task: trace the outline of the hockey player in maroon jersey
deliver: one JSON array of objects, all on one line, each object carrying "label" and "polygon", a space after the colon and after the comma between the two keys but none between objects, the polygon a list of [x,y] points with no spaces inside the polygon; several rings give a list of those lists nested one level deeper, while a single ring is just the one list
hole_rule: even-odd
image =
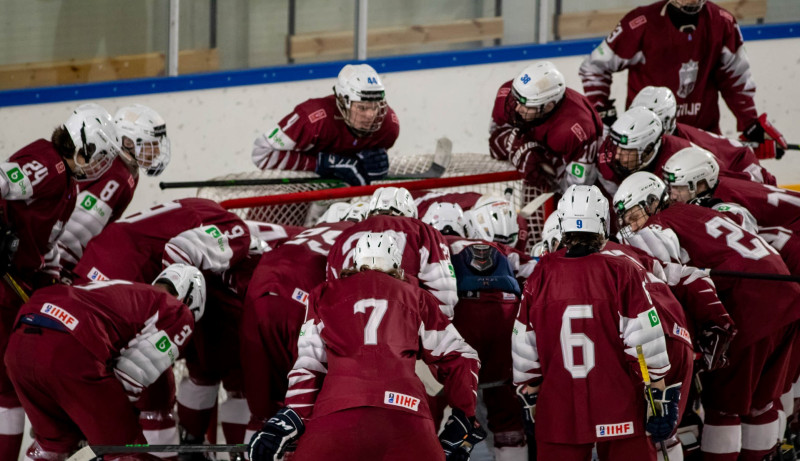
[{"label": "hockey player in maroon jersey", "polygon": [[[661,314],[648,290],[648,276],[644,268],[627,257],[601,252],[608,237],[608,204],[597,187],[571,186],[560,200],[562,242],[567,249],[543,256],[525,286],[522,302],[512,337],[514,383],[521,386],[520,393],[530,411],[535,404],[538,459],[567,461],[589,459],[595,443],[600,460],[632,459],[656,460],[653,443],[667,439],[677,424],[680,384],[662,382],[670,367]],[[660,402],[663,410],[660,415],[648,414],[635,346],[641,346],[653,382],[653,398]]]},{"label": "hockey player in maroon jersey", "polygon": [[352,185],[364,185],[387,176],[389,164],[386,150],[393,146],[399,134],[399,123],[396,113],[386,103],[384,85],[375,70],[367,64],[348,65],[342,67],[334,88],[334,94],[321,98],[310,99],[296,106],[292,113],[286,116],[270,131],[256,138],[252,153],[252,160],[259,169],[274,169],[314,171],[322,177],[339,178]]},{"label": "hockey player in maroon jersey", "polygon": [[[121,217],[131,201],[139,179],[139,168],[143,169],[149,177],[160,174],[170,161],[170,143],[166,133],[166,124],[159,114],[150,108],[139,104],[135,104],[119,109],[114,118],[115,125],[119,134],[122,150],[109,169],[97,180],[79,182],[80,192],[75,209],[64,227],[64,231],[58,242],[61,266],[70,272],[82,255],[88,241],[100,233],[105,226]],[[84,106],[97,106],[94,104],[88,104]]]},{"label": "hockey player in maroon jersey", "polygon": [[417,219],[417,210],[410,193],[405,188],[386,187],[375,190],[369,205],[370,215],[367,219],[343,231],[328,253],[327,280],[332,280],[338,277],[341,270],[352,266],[355,244],[361,236],[369,232],[389,232],[395,237],[403,254],[403,269],[407,280],[418,284],[439,299],[442,311],[451,319],[453,314],[453,307],[457,301],[456,279],[450,260],[450,253],[446,242],[440,233],[430,226]]},{"label": "hockey player in maroon jersey", "polygon": [[[24,295],[10,284],[16,281],[26,292],[51,284],[58,278],[58,255],[55,244],[75,206],[77,194],[76,180],[93,180],[100,176],[109,168],[119,151],[119,141],[113,125],[108,122],[108,114],[92,110],[76,109],[65,123],[54,130],[50,140],[40,139],[22,148],[0,164],[0,205],[2,212],[0,219],[0,269],[7,280],[0,284],[0,354],[4,353],[18,308],[22,305]],[[24,420],[23,412],[4,367],[0,365],[0,428],[0,459],[17,459],[21,444]]]},{"label": "hockey player in maroon jersey", "polygon": [[282,406],[288,385],[287,375],[297,358],[297,339],[305,317],[309,294],[315,287],[325,281],[325,273],[328,253],[340,233],[355,223],[346,221],[331,223],[321,223],[295,236],[276,249],[263,254],[251,277],[245,298],[240,332],[241,358],[244,374],[245,394],[251,414],[251,419],[248,431],[257,431],[263,426],[264,422]]},{"label": "hockey player in maroon jersey", "polygon": [[797,321],[800,317],[800,288],[794,284],[760,280],[723,278],[713,276],[713,269],[782,274],[790,273],[777,252],[761,238],[742,229],[729,219],[713,210],[680,203],[670,204],[666,194],[666,186],[659,178],[649,173],[639,172],[627,177],[615,195],[614,206],[623,227],[621,234],[627,242],[659,258],[712,269],[712,276],[720,298],[739,330],[730,345],[730,366],[702,374],[705,391],[702,396],[706,414],[702,446],[705,458],[717,460],[759,460],[772,449],[779,438],[779,417],[776,402],[792,380],[788,375],[798,368],[791,358],[792,345],[797,339]]},{"label": "hockey player in maroon jersey", "polygon": [[651,110],[659,117],[665,134],[673,135],[687,140],[711,152],[724,167],[723,169],[732,173],[738,172],[744,178],[760,183],[776,185],[776,178],[759,164],[758,158],[769,158],[768,154],[762,152],[767,144],[760,144],[756,149],[756,153],[749,147],[738,141],[676,121],[677,104],[674,95],[670,89],[666,87],[647,86],[638,93],[631,103],[631,107],[643,106]]},{"label": "hockey player in maroon jersey", "polygon": [[563,192],[570,184],[593,184],[596,176],[595,164],[598,140],[603,134],[602,122],[588,100],[578,92],[566,87],[564,77],[550,61],[539,61],[525,68],[516,78],[505,83],[498,90],[494,105],[490,129],[489,150],[492,157],[501,160],[508,160],[515,168],[526,176],[526,181],[534,185],[552,187]]},{"label": "hockey player in maroon jersey", "polygon": [[720,175],[720,169],[715,157],[702,149],[688,148],[679,152],[664,165],[663,177],[669,189],[670,200],[683,203],[695,203],[710,207],[719,202],[731,202],[742,206],[751,212],[758,224],[758,234],[779,251],[791,274],[800,275],[800,193],[768,185],[754,183],[735,177]]},{"label": "hockey player in maroon jersey", "polygon": [[[155,278],[153,286],[121,280],[98,281],[82,286],[58,285],[39,289],[20,310],[5,357],[5,363],[36,435],[24,459],[34,461],[65,460],[84,438],[92,445],[116,445],[146,443],[132,402],[169,367],[184,350],[193,331],[195,322],[203,316],[205,301],[205,284],[201,272],[192,266],[176,264],[170,266]],[[128,456],[123,459],[153,459],[150,455]],[[106,454],[105,459],[120,459],[121,457]]]},{"label": "hockey player in maroon jersey", "polygon": [[737,130],[743,132],[747,139],[760,143],[777,141],[783,149],[786,144],[779,132],[767,121],[764,114],[759,118],[754,99],[755,88],[739,27],[733,15],[716,4],[705,0],[661,0],[649,5],[636,8],[624,16],[613,31],[582,63],[579,73],[583,82],[584,92],[608,125],[614,124],[614,101],[609,99],[613,73],[627,69],[628,75],[626,107],[646,85],[665,86],[673,91],[677,99],[677,121],[711,132],[720,133],[718,101],[720,94],[737,119]]},{"label": "hockey player in maroon jersey", "polygon": [[[250,457],[252,461],[280,459],[289,443],[299,439],[294,461],[367,459],[396,460],[467,460],[472,447],[486,436],[474,418],[479,364],[477,354],[462,338],[438,307],[439,301],[428,293],[405,280],[401,266],[402,249],[390,233],[369,233],[361,236],[356,244],[352,267],[344,270],[336,280],[326,282],[311,293],[307,317],[298,341],[299,356],[289,376],[290,382],[285,408],[279,410],[250,441]],[[414,373],[414,364],[418,356],[435,366],[453,412],[439,439],[425,400],[424,386]]]}]

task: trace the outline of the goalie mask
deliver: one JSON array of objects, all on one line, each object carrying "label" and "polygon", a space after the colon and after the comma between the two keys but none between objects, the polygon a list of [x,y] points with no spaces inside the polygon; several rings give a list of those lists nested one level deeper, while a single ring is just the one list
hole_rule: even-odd
[{"label": "goalie mask", "polygon": [[687,14],[696,14],[700,12],[707,0],[669,0],[669,3],[683,12]]},{"label": "goalie mask", "polygon": [[386,232],[382,232],[374,233],[370,232],[362,236],[357,242],[354,251],[354,265],[357,270],[366,265],[369,269],[378,270],[384,272],[389,272],[393,270],[400,270],[402,258],[402,253],[396,240],[393,236]]},{"label": "goalie mask", "polygon": [[373,215],[377,214],[381,215],[402,216],[416,218],[418,217],[417,207],[409,191],[405,188],[389,187],[384,187],[376,190],[372,196],[369,205],[369,215]]},{"label": "goalie mask", "polygon": [[464,213],[459,204],[443,202],[436,202],[430,205],[430,206],[421,220],[430,225],[445,235],[465,237],[465,220]]},{"label": "goalie mask", "polygon": [[467,238],[478,239],[506,244],[513,247],[517,242],[519,230],[519,225],[517,219],[517,214],[510,202],[500,197],[488,196],[483,196],[476,203],[473,208],[465,213]]},{"label": "goalie mask", "polygon": [[637,107],[644,107],[650,110],[656,114],[661,122],[664,133],[671,134],[675,131],[676,125],[677,102],[673,93],[669,88],[665,87],[647,86],[638,93],[631,103],[630,108]]},{"label": "goalie mask", "polygon": [[167,134],[165,121],[155,110],[140,104],[133,104],[119,109],[115,115],[114,120],[122,140],[122,146],[134,156],[140,168],[149,176],[155,176],[160,175],[169,163],[171,158],[171,145]]},{"label": "goalie mask", "polygon": [[663,131],[660,119],[655,113],[644,107],[634,107],[622,114],[612,126],[602,149],[608,157],[611,166],[621,177],[626,177],[632,173],[643,169],[652,163],[660,149]]},{"label": "goalie mask", "polygon": [[548,117],[563,98],[566,91],[565,79],[559,70],[550,61],[541,61],[527,67],[513,80],[511,89],[506,99],[505,108],[507,118],[511,123],[520,128],[526,128],[533,124],[540,123]]},{"label": "goalie mask", "polygon": [[[695,146],[691,146],[680,150],[667,161],[663,168],[663,178],[669,189],[670,200],[686,203],[700,195],[706,195],[711,193],[718,183],[719,167],[718,163],[714,157],[709,151]],[[698,185],[705,182],[705,189],[698,194]]]},{"label": "goalie mask", "polygon": [[387,104],[385,100],[385,88],[380,78],[374,69],[366,64],[353,65],[349,64],[343,67],[338,76],[334,89],[338,108],[348,127],[358,136],[365,136],[379,130],[387,112]]},{"label": "goalie mask", "polygon": [[596,186],[572,185],[566,191],[558,203],[558,209],[560,216],[559,223],[562,233],[579,232],[598,234],[608,239],[610,225],[608,201]]},{"label": "goalie mask", "polygon": [[614,210],[617,215],[620,229],[623,236],[630,237],[644,225],[650,216],[666,205],[666,186],[660,178],[648,172],[636,172],[622,182],[614,196],[613,200]]},{"label": "goalie mask", "polygon": [[193,266],[180,263],[176,263],[169,266],[162,271],[156,278],[152,284],[163,283],[170,285],[173,289],[178,299],[182,301],[189,309],[193,314],[195,322],[199,321],[202,317],[204,313],[206,297],[206,289],[204,277],[200,270]]},{"label": "goalie mask", "polygon": [[120,153],[120,141],[113,121],[109,113],[99,105],[92,103],[88,103],[77,107],[64,125],[75,147],[75,151],[72,158],[74,165],[73,173],[78,181],[91,181],[99,178],[110,168],[114,160]]}]

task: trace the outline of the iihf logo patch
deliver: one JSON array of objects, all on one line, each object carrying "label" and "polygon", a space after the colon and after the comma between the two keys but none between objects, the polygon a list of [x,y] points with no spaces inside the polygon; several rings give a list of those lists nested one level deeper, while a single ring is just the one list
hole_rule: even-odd
[{"label": "iihf logo patch", "polygon": [[306,292],[298,288],[295,288],[292,297],[295,300],[306,306],[308,306],[308,300],[309,294]]},{"label": "iihf logo patch", "polygon": [[96,281],[101,281],[108,280],[110,279],[100,272],[97,268],[93,267],[92,268],[88,274],[88,278],[91,280]]},{"label": "iihf logo patch", "polygon": [[610,424],[596,425],[596,437],[610,437],[633,434],[633,422],[626,422],[622,423]]},{"label": "iihf logo patch", "polygon": [[384,400],[384,404],[402,407],[414,411],[418,411],[418,407],[420,402],[420,399],[407,395],[388,391],[387,391],[386,390]]}]

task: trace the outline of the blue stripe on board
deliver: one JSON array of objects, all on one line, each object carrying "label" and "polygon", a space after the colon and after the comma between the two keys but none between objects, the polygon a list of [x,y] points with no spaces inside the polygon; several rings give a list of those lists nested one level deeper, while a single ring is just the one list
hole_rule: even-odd
[{"label": "blue stripe on board", "polygon": [[[351,61],[330,62],[197,74],[174,77],[163,77],[15,90],[0,91],[0,107],[126,96],[230,87],[335,77],[344,64]],[[527,45],[505,46],[472,50],[441,52],[370,59],[366,61],[381,73],[429,69],[581,55],[589,54],[602,38],[587,39],[555,42],[541,45]],[[743,26],[742,31],[745,41],[789,38],[800,38],[800,23]]]}]

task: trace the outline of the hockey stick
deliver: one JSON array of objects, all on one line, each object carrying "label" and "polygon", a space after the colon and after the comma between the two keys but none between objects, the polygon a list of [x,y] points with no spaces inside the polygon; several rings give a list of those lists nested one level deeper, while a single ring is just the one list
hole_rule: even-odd
[{"label": "hockey stick", "polygon": [[[800,144],[787,144],[787,147],[783,150],[800,150]],[[745,142],[739,141],[741,142],[746,146],[753,148],[758,146],[760,144],[757,142]]]},{"label": "hockey stick", "polygon": [[[652,412],[655,416],[658,414],[652,394],[652,388],[649,373],[641,345],[637,345],[636,349],[638,360],[643,378],[645,387],[645,393]],[[665,461],[669,461],[667,449],[665,444],[663,441],[659,443],[662,454]]]},{"label": "hockey stick", "polygon": [[759,273],[735,271],[730,271],[711,269],[703,269],[710,276],[726,277],[761,280],[767,280],[787,282],[793,282],[800,283],[800,276],[794,275],[767,273]]},{"label": "hockey stick", "polygon": [[548,200],[555,194],[552,192],[546,192],[536,197],[526,205],[522,209],[519,214],[524,218],[528,218],[542,206]]},{"label": "hockey stick", "polygon": [[246,452],[250,449],[248,444],[210,445],[162,445],[133,444],[129,445],[107,445],[87,446],[79,450],[66,461],[90,461],[100,455],[109,454],[142,453],[167,453],[171,452],[190,453],[226,452],[231,453]]},{"label": "hockey stick", "polygon": [[24,303],[28,302],[29,298],[27,294],[24,290],[8,272],[7,272],[2,276],[5,281],[19,297]]},{"label": "hockey stick", "polygon": [[[159,182],[159,189],[199,187],[226,187],[301,184],[320,184],[347,185],[342,179],[332,178],[308,177],[299,177],[295,178],[279,178],[245,179],[214,180],[202,181],[168,182]],[[452,141],[445,136],[437,140],[436,148],[431,166],[425,172],[414,174],[400,174],[381,179],[392,181],[435,178],[441,177],[449,165],[452,155]]]}]

